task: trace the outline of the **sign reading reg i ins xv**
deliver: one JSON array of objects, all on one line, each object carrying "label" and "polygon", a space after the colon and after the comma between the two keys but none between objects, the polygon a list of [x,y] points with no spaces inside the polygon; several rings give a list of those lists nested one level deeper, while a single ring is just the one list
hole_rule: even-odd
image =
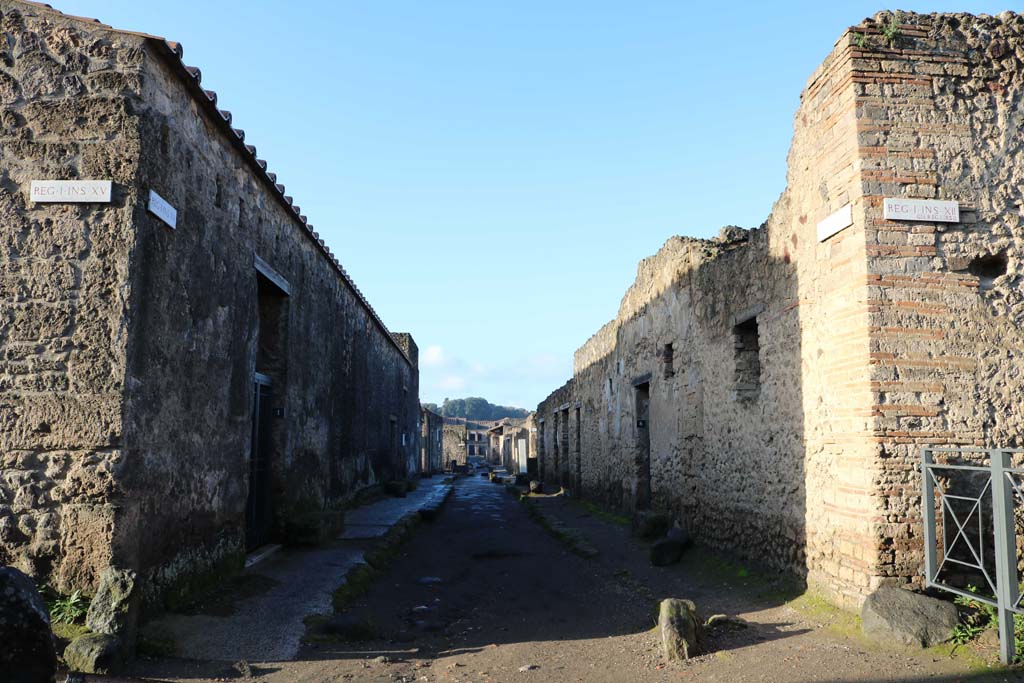
[{"label": "sign reading reg i ins xv", "polygon": [[111,199],[111,180],[31,180],[30,197],[31,201],[38,203],[109,203]]}]

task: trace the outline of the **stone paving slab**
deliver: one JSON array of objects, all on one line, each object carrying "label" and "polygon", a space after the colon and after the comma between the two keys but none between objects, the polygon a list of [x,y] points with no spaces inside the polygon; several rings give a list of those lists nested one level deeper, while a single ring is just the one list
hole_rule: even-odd
[{"label": "stone paving slab", "polygon": [[421,481],[420,485],[415,491],[409,492],[405,498],[389,498],[347,513],[345,519],[345,528],[339,538],[345,540],[377,538],[382,536],[405,515],[423,508],[438,505],[443,501],[451,485],[441,485],[441,479],[434,478]]},{"label": "stone paving slab", "polygon": [[290,660],[297,655],[305,629],[304,620],[308,615],[330,613],[332,594],[342,584],[349,569],[363,561],[363,552],[345,540],[373,538],[381,536],[406,515],[427,507],[439,506],[451,488],[441,477],[421,480],[420,486],[405,498],[390,498],[378,501],[349,512],[345,520],[353,520],[353,532],[343,534],[332,546],[308,550],[282,550],[244,572],[269,579],[274,585],[261,594],[241,599],[235,604],[233,613],[227,616],[170,614],[146,626],[174,637],[175,655],[182,658],[233,663],[243,659],[251,663],[270,663]]}]

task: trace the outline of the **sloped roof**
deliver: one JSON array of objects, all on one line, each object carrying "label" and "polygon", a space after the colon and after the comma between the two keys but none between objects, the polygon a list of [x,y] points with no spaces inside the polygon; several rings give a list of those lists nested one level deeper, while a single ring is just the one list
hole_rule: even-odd
[{"label": "sloped roof", "polygon": [[267,162],[258,157],[256,147],[245,142],[245,133],[243,129],[233,127],[233,117],[232,112],[217,108],[218,98],[216,91],[201,88],[202,74],[198,67],[186,65],[183,60],[183,48],[181,44],[156,35],[116,28],[97,19],[63,13],[50,5],[32,0],[10,0],[15,3],[51,12],[68,19],[89,23],[119,34],[138,36],[149,42],[160,56],[164,58],[183,83],[187,91],[200,107],[205,109],[231,144],[239,151],[250,166],[289,212],[306,235],[321,252],[357,298],[387,339],[411,365],[412,361],[401,347],[393,338],[390,331],[326,244],[301,212],[300,206],[294,203],[293,197],[286,194],[285,184],[278,183],[277,175],[269,171]]}]

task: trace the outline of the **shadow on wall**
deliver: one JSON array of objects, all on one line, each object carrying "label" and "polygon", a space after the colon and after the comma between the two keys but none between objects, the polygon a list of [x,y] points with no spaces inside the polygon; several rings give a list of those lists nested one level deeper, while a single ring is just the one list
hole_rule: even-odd
[{"label": "shadow on wall", "polygon": [[[806,578],[807,462],[801,370],[801,325],[797,274],[789,258],[772,258],[765,229],[748,231],[729,230],[717,241],[671,238],[657,255],[641,263],[638,282],[653,283],[655,291],[627,318],[607,325],[578,353],[576,376],[537,407],[542,435],[541,466],[545,480],[618,509],[633,511],[651,508],[666,512],[704,543],[776,569],[784,569]],[[585,354],[598,346],[603,352],[588,359]],[[633,290],[623,300],[623,309],[630,307]]]}]

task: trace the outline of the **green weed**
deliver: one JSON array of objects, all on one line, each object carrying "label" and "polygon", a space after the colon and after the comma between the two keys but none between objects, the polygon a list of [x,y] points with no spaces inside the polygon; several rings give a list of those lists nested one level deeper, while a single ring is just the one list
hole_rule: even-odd
[{"label": "green weed", "polygon": [[73,624],[83,619],[88,611],[90,600],[77,589],[67,595],[62,595],[47,585],[40,590],[50,614],[51,622],[59,624]]},{"label": "green weed", "polygon": [[900,26],[903,20],[903,14],[899,10],[892,14],[892,15],[887,23],[882,27],[881,32],[883,38],[887,45],[893,47],[901,35]]}]

